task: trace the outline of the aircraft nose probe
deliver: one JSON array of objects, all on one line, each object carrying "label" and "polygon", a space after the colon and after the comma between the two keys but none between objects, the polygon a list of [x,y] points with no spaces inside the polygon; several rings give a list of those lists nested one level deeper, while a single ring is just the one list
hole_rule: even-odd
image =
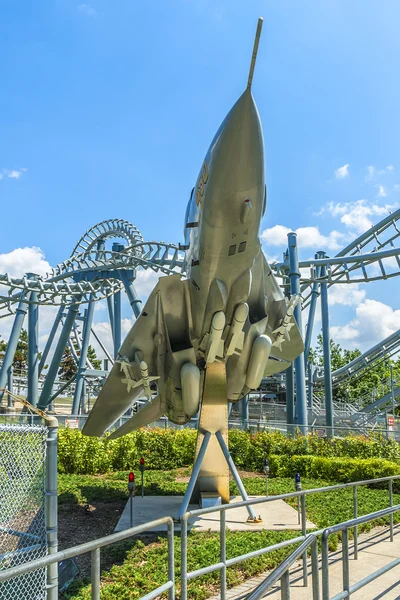
[{"label": "aircraft nose probe", "polygon": [[247,88],[250,89],[251,87],[254,73],[260,38],[262,29],[263,21],[263,17],[259,17],[257,25],[256,33],[254,42],[252,55],[247,84]]}]

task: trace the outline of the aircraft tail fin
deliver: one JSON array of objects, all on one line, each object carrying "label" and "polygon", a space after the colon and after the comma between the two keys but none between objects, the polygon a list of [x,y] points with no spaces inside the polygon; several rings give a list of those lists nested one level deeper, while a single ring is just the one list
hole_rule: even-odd
[{"label": "aircraft tail fin", "polygon": [[253,77],[256,61],[258,50],[259,43],[263,22],[263,18],[259,17],[257,25],[257,28],[254,43],[252,56],[251,61],[248,78],[247,87],[249,89],[251,88]]},{"label": "aircraft tail fin", "polygon": [[120,427],[112,433],[109,439],[115,439],[127,434],[134,430],[138,429],[143,426],[147,425],[160,418],[165,412],[165,406],[161,401],[161,397],[158,395],[145,405],[134,415]]}]

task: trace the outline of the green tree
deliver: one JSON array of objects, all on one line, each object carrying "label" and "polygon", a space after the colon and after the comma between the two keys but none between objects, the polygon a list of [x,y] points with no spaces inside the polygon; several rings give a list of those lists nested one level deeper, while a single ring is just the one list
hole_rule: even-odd
[{"label": "green tree", "polygon": [[63,356],[60,363],[60,367],[58,373],[61,381],[67,381],[71,379],[77,372],[78,368],[72,353],[68,345],[67,345],[64,351]]},{"label": "green tree", "polygon": [[94,348],[90,345],[89,344],[88,349],[87,356],[89,361],[90,361],[94,368],[100,370],[102,367],[102,363],[101,359],[98,359]]},{"label": "green tree", "polygon": [[[348,380],[334,387],[333,393],[334,400],[342,400],[355,403],[364,398],[368,401],[371,400],[375,390],[376,397],[380,397],[389,391],[390,385],[390,364],[394,365],[394,373],[400,383],[400,358],[395,363],[389,359],[379,361],[371,367],[363,370],[359,374]],[[348,350],[343,348],[332,340],[330,342],[332,372],[346,365],[362,354],[359,349]],[[315,348],[310,351],[310,360],[317,366],[324,367],[323,352],[323,343],[322,336],[320,333],[317,338],[317,343]]]},{"label": "green tree", "polygon": [[14,370],[17,371],[26,371],[28,368],[28,333],[26,329],[22,329],[16,349],[13,362]]}]

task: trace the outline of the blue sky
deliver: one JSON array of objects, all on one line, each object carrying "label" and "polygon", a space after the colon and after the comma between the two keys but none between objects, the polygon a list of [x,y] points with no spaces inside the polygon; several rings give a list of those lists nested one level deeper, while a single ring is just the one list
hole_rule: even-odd
[{"label": "blue sky", "polygon": [[[247,75],[257,17],[265,18],[253,88],[264,128],[268,203],[263,225],[266,255],[280,257],[284,248],[277,225],[289,228],[314,227],[303,240],[300,256],[306,259],[322,248],[333,254],[362,231],[363,223],[375,223],[400,202],[400,126],[398,102],[400,87],[398,72],[400,3],[395,0],[306,0],[237,1],[233,0],[117,1],[89,0],[85,3],[63,0],[32,2],[4,0],[0,10],[0,51],[2,58],[2,85],[0,101],[0,198],[3,223],[0,250],[0,268],[22,269],[24,260],[14,249],[39,247],[52,266],[66,258],[83,232],[95,223],[114,216],[134,222],[147,240],[181,241],[183,217],[187,199],[208,146],[218,126],[243,89]],[[399,282],[395,281],[337,293],[338,300],[332,310],[334,332],[345,345],[366,345],[400,326]],[[365,338],[363,319],[382,313],[382,306],[366,304],[366,300],[384,303],[388,308],[386,324]]]}]

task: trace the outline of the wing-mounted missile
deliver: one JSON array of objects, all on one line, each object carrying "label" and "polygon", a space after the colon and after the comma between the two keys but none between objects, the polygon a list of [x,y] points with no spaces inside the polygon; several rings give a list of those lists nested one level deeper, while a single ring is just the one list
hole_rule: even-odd
[{"label": "wing-mounted missile", "polygon": [[119,365],[125,377],[120,380],[126,384],[128,393],[133,389],[139,387],[143,387],[144,394],[149,400],[152,394],[152,391],[150,387],[151,382],[158,380],[160,376],[149,376],[147,363],[143,359],[143,354],[140,350],[135,353],[135,359],[132,363],[125,355],[115,362]]},{"label": "wing-mounted missile", "polygon": [[248,317],[249,309],[248,304],[243,302],[239,304],[235,310],[232,321],[232,323],[226,335],[225,348],[225,355],[228,357],[235,353],[239,353],[242,351],[244,343],[244,333],[243,329]]},{"label": "wing-mounted missile", "polygon": [[210,332],[205,334],[202,344],[205,345],[205,357],[206,363],[213,363],[218,358],[222,361],[224,352],[224,344],[222,338],[226,320],[225,315],[223,311],[218,311],[213,316],[211,324]]},{"label": "wing-mounted missile", "polygon": [[287,307],[286,313],[279,327],[272,332],[276,337],[272,345],[275,346],[280,350],[282,350],[282,344],[286,341],[290,341],[290,332],[293,327],[295,327],[295,323],[293,319],[293,315],[295,307],[301,300],[301,295],[293,295],[288,302]]}]

